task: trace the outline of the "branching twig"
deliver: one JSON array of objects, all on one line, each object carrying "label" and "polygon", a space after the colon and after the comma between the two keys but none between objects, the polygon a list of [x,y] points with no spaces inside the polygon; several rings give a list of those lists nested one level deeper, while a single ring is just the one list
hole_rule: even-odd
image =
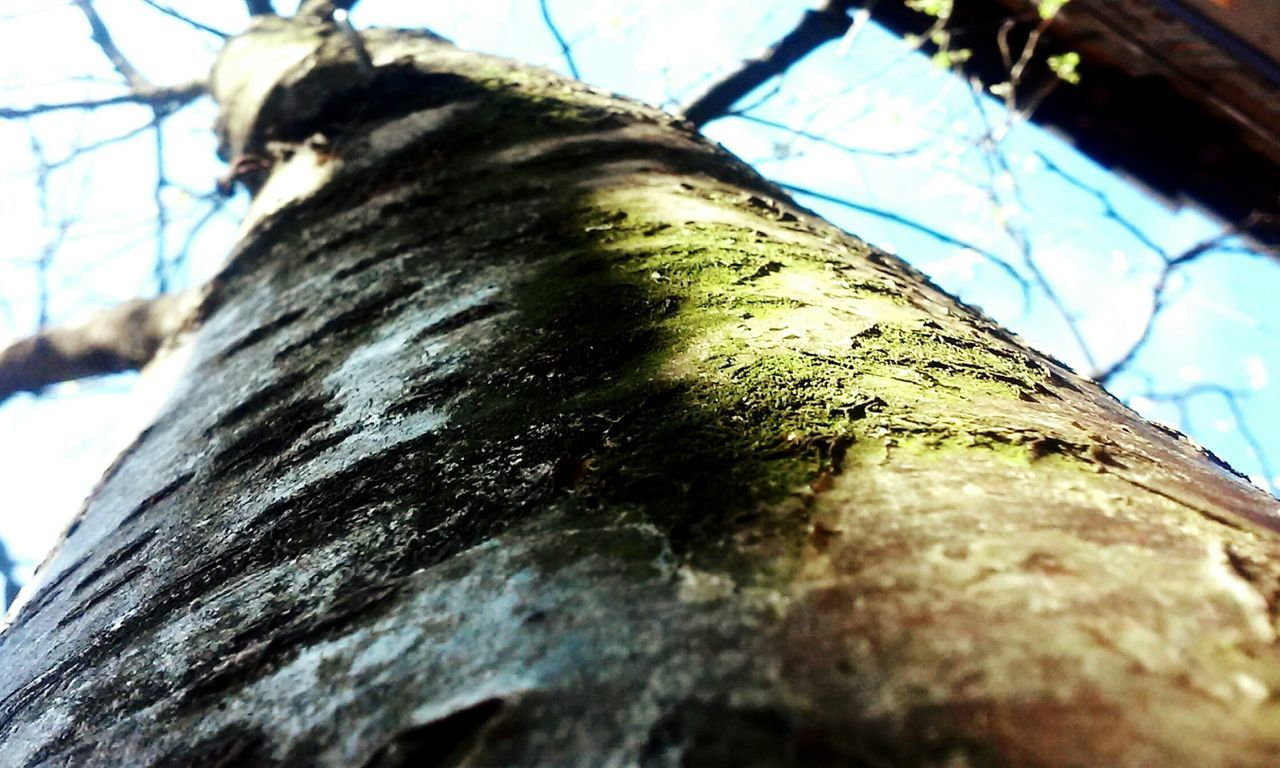
[{"label": "branching twig", "polygon": [[229,198],[215,192],[201,197],[209,203],[209,208],[200,215],[188,230],[181,244],[170,263],[173,273],[177,273],[186,267],[192,245],[207,224],[225,208]]},{"label": "branching twig", "polygon": [[[70,228],[70,222],[65,218],[60,218],[54,228],[54,235],[43,245],[35,263],[37,328],[43,328],[48,322],[50,311],[49,275],[52,269],[54,257]],[[38,203],[43,225],[49,228],[51,221],[49,180],[51,167],[47,160],[43,146],[34,130],[30,131],[30,146],[36,161],[35,182]]]},{"label": "branching twig", "polygon": [[1167,259],[1164,250],[1152,240],[1135,224],[1118,211],[1109,197],[1100,190],[1087,184],[1063,169],[1041,151],[1035,154],[1048,170],[1078,189],[1095,198],[1103,207],[1103,213],[1104,217],[1116,223],[1140,243],[1154,253],[1159,254]]},{"label": "branching twig", "polygon": [[[1094,374],[1093,378],[1104,386],[1120,373],[1128,368],[1149,342],[1154,332],[1157,320],[1168,303],[1168,289],[1171,277],[1180,269],[1211,253],[1228,251],[1240,252],[1228,246],[1230,240],[1271,219],[1272,218],[1255,212],[1240,223],[1227,228],[1218,234],[1201,241],[1178,254],[1171,256],[1161,249],[1155,249],[1164,261],[1161,271],[1151,290],[1151,306],[1139,335],[1113,363]],[[1258,256],[1260,252],[1251,250],[1244,253],[1253,256]]]},{"label": "branching twig", "polygon": [[739,68],[716,82],[699,96],[689,102],[682,110],[685,117],[697,127],[729,113],[733,104],[771,78],[783,73],[792,65],[826,42],[843,38],[852,22],[848,12],[854,4],[852,0],[826,0],[819,8],[807,11],[797,25],[768,50],[755,58],[744,61]]},{"label": "branching twig", "polygon": [[1236,224],[1211,237],[1205,239],[1177,254],[1171,254],[1116,208],[1108,195],[1067,172],[1043,153],[1036,154],[1048,170],[1076,188],[1091,196],[1101,204],[1104,217],[1116,223],[1138,242],[1162,260],[1161,270],[1151,290],[1151,305],[1138,337],[1111,364],[1094,372],[1093,378],[1104,386],[1129,367],[1153,336],[1158,317],[1168,304],[1168,286],[1174,272],[1210,253],[1232,252],[1254,255],[1273,249],[1243,249],[1231,245],[1230,240],[1261,224],[1269,222],[1271,218],[1255,212]]},{"label": "branching twig", "polygon": [[[1248,234],[1251,230],[1264,225],[1274,225],[1277,221],[1277,216],[1253,211],[1241,221],[1231,225],[1218,234],[1202,241],[1176,256],[1166,258],[1170,267],[1179,267],[1211,251],[1224,250],[1229,239]],[[1274,258],[1280,257],[1280,246],[1261,246],[1255,249],[1248,249],[1251,255],[1268,255]]]},{"label": "branching twig", "polygon": [[[1007,216],[1001,215],[996,217],[1001,228],[1018,250],[1024,265],[1030,273],[1033,281],[1045,296],[1050,305],[1062,320],[1090,370],[1096,370],[1098,366],[1092,351],[1076,319],[1041,268],[1036,258],[1032,241],[1025,228],[1015,226]],[[981,188],[989,204],[998,212],[1004,204],[996,188],[995,180],[1002,174],[1008,178],[1015,179],[1001,148],[1007,125],[1000,129],[993,127],[980,99],[980,84],[971,81],[969,90],[974,106],[986,132],[974,143],[986,165],[989,185]],[[1022,210],[1026,208],[1015,182],[1014,200]]]}]

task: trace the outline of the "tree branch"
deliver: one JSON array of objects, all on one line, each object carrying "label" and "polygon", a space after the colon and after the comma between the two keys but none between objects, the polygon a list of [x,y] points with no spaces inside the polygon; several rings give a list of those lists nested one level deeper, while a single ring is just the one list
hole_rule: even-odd
[{"label": "tree branch", "polygon": [[136,91],[155,88],[136,68],[116,45],[105,25],[93,6],[91,0],[73,0],[83,13],[88,21],[91,29],[91,37],[132,89]]},{"label": "tree branch", "polygon": [[715,83],[701,95],[689,102],[682,111],[685,117],[696,126],[701,126],[728,113],[735,102],[771,78],[784,72],[792,65],[826,42],[843,37],[853,22],[847,11],[854,5],[853,0],[826,0],[819,8],[805,12],[799,23],[773,46],[757,57],[743,62],[739,68]]},{"label": "tree branch", "polygon": [[135,104],[148,106],[158,111],[165,112],[186,104],[205,94],[207,90],[205,81],[192,81],[170,86],[152,86],[105,98],[50,104],[43,104],[20,108],[0,107],[0,119],[21,119],[44,113],[73,109],[88,110],[122,104]]},{"label": "tree branch", "polygon": [[156,211],[155,258],[152,271],[156,281],[156,289],[162,296],[169,290],[166,252],[169,218],[168,209],[164,200],[164,190],[168,183],[166,171],[163,125],[162,121],[156,121],[154,125],[155,141],[155,156],[156,178],[153,190],[153,201]]},{"label": "tree branch", "polygon": [[21,585],[16,576],[15,572],[17,564],[13,559],[3,541],[0,541],[0,576],[5,580],[3,601],[0,605],[0,613],[9,607],[16,597]]},{"label": "tree branch", "polygon": [[157,11],[183,22],[197,29],[219,37],[226,40],[230,35],[227,33],[205,24],[180,13],[173,9],[154,0],[142,0],[143,3]]},{"label": "tree branch", "polygon": [[572,77],[581,80],[579,71],[572,55],[570,46],[553,21],[549,11],[548,0],[540,0],[540,9],[544,22],[558,45]]},{"label": "tree branch", "polygon": [[918,154],[928,146],[924,144],[900,150],[883,150],[853,146],[839,143],[825,136],[802,129],[792,127],[782,123],[748,114],[744,111],[735,111],[727,116],[785,132],[795,137],[804,139],[833,148],[846,154],[886,158],[899,158]]},{"label": "tree branch", "polygon": [[16,393],[26,391],[34,392],[54,383],[93,376],[138,369],[150,361],[163,342],[175,334],[187,320],[200,297],[198,289],[146,299],[136,299],[95,313],[81,322],[49,329],[15,343],[0,351],[0,402]]},{"label": "tree branch", "polygon": [[1153,336],[1158,318],[1168,303],[1167,293],[1172,275],[1181,268],[1213,253],[1233,253],[1256,257],[1265,255],[1274,258],[1278,257],[1274,249],[1238,249],[1230,246],[1230,239],[1246,235],[1255,227],[1273,222],[1274,217],[1254,211],[1242,221],[1232,225],[1216,235],[1206,238],[1176,255],[1171,255],[1161,249],[1156,250],[1164,261],[1163,267],[1151,292],[1151,308],[1138,338],[1111,364],[1093,375],[1094,380],[1105,386],[1118,374],[1128,369]]},{"label": "tree branch", "polygon": [[774,184],[790,192],[831,203],[866,214],[874,216],[927,236],[942,243],[970,251],[974,253],[1003,272],[1020,286],[1024,294],[1024,303],[1027,286],[1025,278],[1006,262],[994,254],[973,244],[926,226],[917,221],[905,217],[897,213],[861,204],[842,198],[795,185],[773,180]]},{"label": "tree branch", "polygon": [[277,15],[273,5],[272,0],[246,0],[247,10],[251,16],[264,15]]}]

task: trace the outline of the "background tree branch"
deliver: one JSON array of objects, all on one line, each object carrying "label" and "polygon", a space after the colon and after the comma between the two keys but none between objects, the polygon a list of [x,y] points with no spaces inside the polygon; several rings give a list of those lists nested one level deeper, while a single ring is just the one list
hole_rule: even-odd
[{"label": "background tree branch", "polygon": [[139,369],[151,360],[163,343],[180,329],[191,314],[202,292],[197,289],[146,299],[136,299],[92,314],[78,322],[45,330],[19,341],[0,351],[0,402],[19,392],[34,392],[52,384],[86,377]]},{"label": "background tree branch", "polygon": [[246,0],[247,10],[251,16],[262,15],[275,15],[276,11],[271,0]]},{"label": "background tree branch", "polygon": [[697,127],[728,113],[733,104],[771,78],[783,73],[796,62],[825,43],[842,37],[850,28],[852,20],[848,13],[854,4],[851,0],[827,0],[819,8],[806,11],[797,25],[773,46],[755,58],[744,61],[740,67],[718,81],[683,107],[681,113]]},{"label": "background tree branch", "polygon": [[206,94],[207,86],[203,79],[169,86],[149,87],[109,97],[68,102],[35,105],[28,107],[0,107],[0,119],[21,119],[51,112],[69,110],[91,110],[103,107],[125,104],[137,104],[151,107],[162,112],[169,112]]},{"label": "background tree branch", "polygon": [[[159,12],[183,22],[197,29],[223,39],[230,37],[229,33],[210,26],[179,12],[168,6],[152,0],[141,0],[148,6]],[[268,1],[266,7],[269,14],[271,6]]]},{"label": "background tree branch", "polygon": [[106,56],[118,73],[123,77],[130,88],[136,91],[148,90],[153,87],[149,80],[144,77],[116,45],[106,26],[92,4],[91,0],[74,0],[75,4],[84,14],[90,25],[92,38]]}]

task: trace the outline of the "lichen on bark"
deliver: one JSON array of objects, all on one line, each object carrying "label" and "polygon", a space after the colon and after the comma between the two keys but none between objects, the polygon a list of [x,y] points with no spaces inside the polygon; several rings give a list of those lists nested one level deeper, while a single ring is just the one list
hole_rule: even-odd
[{"label": "lichen on bark", "polygon": [[1266,765],[1280,740],[1272,691],[1280,684],[1273,603],[1280,585],[1274,503],[1177,437],[1145,423],[1090,384],[948,297],[908,266],[821,221],[676,118],[544,72],[463,52],[408,32],[367,33],[376,71],[364,75],[322,26],[240,40],[229,52],[285,40],[296,48],[225,105],[230,152],[276,150],[280,162],[260,192],[244,238],[205,299],[186,378],[160,419],[116,464],[41,575],[42,585],[1,639],[0,730],[17,764],[544,765]]}]

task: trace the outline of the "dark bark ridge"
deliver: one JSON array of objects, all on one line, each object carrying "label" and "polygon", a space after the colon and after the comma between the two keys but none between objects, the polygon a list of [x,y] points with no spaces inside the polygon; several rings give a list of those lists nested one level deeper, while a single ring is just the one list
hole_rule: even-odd
[{"label": "dark bark ridge", "polygon": [[[920,274],[812,216],[677,118],[537,71],[396,33],[366,35],[378,72],[353,76],[350,54],[320,43],[224,122],[234,152],[291,143],[255,201],[254,224],[205,300],[187,377],[158,421],[120,458],[39,576],[43,584],[0,637],[0,736],[14,765],[842,765],[1266,765],[1280,744],[1271,692],[1280,682],[1274,623],[1280,579],[1274,500],[932,287]],[[413,70],[449,91],[421,104],[362,104],[351,77],[376,94],[382,67],[401,81]],[[312,94],[301,125],[289,92]],[[325,135],[322,151],[301,146],[314,131]]]}]

